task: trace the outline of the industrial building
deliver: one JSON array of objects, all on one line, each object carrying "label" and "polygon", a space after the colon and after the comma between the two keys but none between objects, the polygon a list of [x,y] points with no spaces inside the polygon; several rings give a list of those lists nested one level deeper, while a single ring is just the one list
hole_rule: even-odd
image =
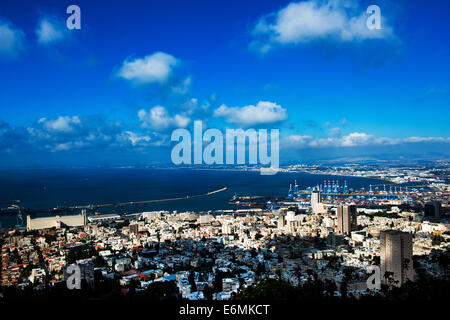
[{"label": "industrial building", "polygon": [[75,227],[82,226],[86,225],[87,219],[86,214],[86,210],[82,210],[81,214],[77,215],[69,215],[48,217],[32,218],[29,214],[27,217],[27,229],[28,231],[32,230],[36,230],[52,228],[60,228],[66,226],[71,227]]}]

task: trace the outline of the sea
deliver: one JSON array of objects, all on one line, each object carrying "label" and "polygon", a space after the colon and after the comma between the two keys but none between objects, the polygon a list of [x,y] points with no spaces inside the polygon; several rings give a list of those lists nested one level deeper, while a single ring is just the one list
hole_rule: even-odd
[{"label": "sea", "polygon": [[[228,209],[236,209],[228,202],[234,195],[243,196],[261,196],[284,197],[288,195],[289,187],[296,180],[300,190],[322,184],[324,180],[339,180],[339,185],[343,185],[346,179],[348,187],[354,189],[367,188],[371,185],[382,185],[385,181],[360,177],[320,175],[301,173],[286,173],[280,172],[272,176],[260,175],[259,171],[239,171],[219,169],[145,168],[71,168],[53,169],[27,169],[0,171],[0,201],[2,207],[8,206],[5,202],[19,199],[21,207],[37,209],[104,204],[173,198],[201,194],[227,187],[225,191],[202,197],[104,209],[102,213],[132,213],[155,210],[182,211],[202,211]],[[16,224],[16,217],[1,215],[0,222],[4,227]]]}]

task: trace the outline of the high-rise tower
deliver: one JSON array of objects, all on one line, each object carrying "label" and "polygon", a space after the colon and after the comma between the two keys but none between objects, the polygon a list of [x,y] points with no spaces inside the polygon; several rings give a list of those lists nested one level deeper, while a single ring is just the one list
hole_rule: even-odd
[{"label": "high-rise tower", "polygon": [[402,232],[395,230],[389,230],[380,232],[380,239],[381,255],[380,263],[382,280],[387,284],[393,284],[399,286],[406,282],[408,279],[412,281],[414,280],[414,275],[412,255],[412,236],[410,233]]},{"label": "high-rise tower", "polygon": [[354,205],[339,205],[337,208],[337,233],[341,235],[350,235],[351,231],[355,229],[356,229],[357,223],[357,219],[356,206]]}]

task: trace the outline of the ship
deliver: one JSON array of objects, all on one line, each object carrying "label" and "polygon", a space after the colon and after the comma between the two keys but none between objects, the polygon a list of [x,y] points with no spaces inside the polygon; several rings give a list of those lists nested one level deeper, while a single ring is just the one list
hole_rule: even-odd
[{"label": "ship", "polygon": [[258,206],[258,203],[256,202],[242,202],[238,200],[233,203],[232,204],[240,206]]}]

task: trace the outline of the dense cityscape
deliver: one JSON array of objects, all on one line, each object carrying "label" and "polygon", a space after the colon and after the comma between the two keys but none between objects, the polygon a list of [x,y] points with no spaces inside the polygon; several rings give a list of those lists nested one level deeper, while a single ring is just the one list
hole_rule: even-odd
[{"label": "dense cityscape", "polygon": [[[54,288],[66,288],[68,279],[67,267],[73,264],[80,266],[83,288],[98,288],[97,296],[106,299],[113,294],[120,296],[137,295],[159,290],[166,296],[175,299],[200,300],[223,300],[249,298],[253,288],[266,281],[279,281],[297,289],[312,283],[320,284],[323,295],[336,298],[387,297],[392,290],[424,277],[449,281],[448,263],[450,242],[447,171],[444,164],[440,169],[410,167],[371,171],[365,166],[322,168],[302,166],[292,166],[284,170],[302,170],[312,173],[328,174],[337,179],[300,191],[295,180],[288,189],[286,197],[274,199],[235,195],[229,202],[236,204],[236,209],[204,212],[179,212],[173,211],[131,212],[127,214],[87,214],[84,208],[79,214],[36,218],[28,216],[26,228],[4,229],[1,237],[2,255],[1,284],[4,299],[13,293],[38,297],[46,294]],[[386,179],[386,185],[353,190],[347,184],[344,176],[350,173]],[[380,268],[380,287],[367,280],[374,265]],[[400,179],[411,184],[391,184]],[[98,289],[108,287],[105,292]]]}]

